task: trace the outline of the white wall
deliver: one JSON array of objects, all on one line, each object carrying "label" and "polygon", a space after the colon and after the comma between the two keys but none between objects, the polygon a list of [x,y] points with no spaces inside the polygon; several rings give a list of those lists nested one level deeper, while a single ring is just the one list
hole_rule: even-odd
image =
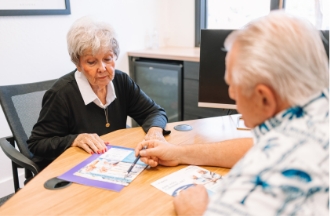
[{"label": "white wall", "polygon": [[[20,16],[10,17],[0,16],[0,85],[6,85],[40,81],[57,78],[71,71],[76,67],[71,63],[66,48],[66,34],[73,21],[82,16],[91,15],[108,22],[112,24],[117,33],[121,49],[121,53],[117,61],[116,68],[128,72],[128,62],[127,51],[145,48],[145,40],[147,32],[157,29],[159,33],[160,41],[161,46],[169,46],[194,47],[194,0],[71,0],[71,15],[49,16]],[[10,161],[0,149],[0,198],[13,192],[13,186]],[[10,131],[0,106],[0,137],[11,135]]]}]

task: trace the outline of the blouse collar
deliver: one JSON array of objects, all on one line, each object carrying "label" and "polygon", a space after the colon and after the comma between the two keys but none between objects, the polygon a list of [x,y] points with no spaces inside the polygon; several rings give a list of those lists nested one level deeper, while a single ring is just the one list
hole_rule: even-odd
[{"label": "blouse collar", "polygon": [[92,102],[93,102],[99,107],[104,109],[116,99],[115,89],[114,88],[113,83],[111,80],[107,86],[106,104],[103,104],[92,89],[86,77],[82,72],[76,71],[75,74],[75,78],[78,85],[78,87],[84,101],[85,105],[87,105]]}]

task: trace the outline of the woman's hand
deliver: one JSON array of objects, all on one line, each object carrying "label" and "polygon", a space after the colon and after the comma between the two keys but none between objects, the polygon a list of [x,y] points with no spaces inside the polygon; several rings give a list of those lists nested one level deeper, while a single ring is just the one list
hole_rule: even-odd
[{"label": "woman's hand", "polygon": [[71,146],[74,147],[79,147],[85,150],[88,154],[98,153],[98,154],[106,152],[107,150],[106,144],[110,144],[109,143],[104,141],[96,134],[89,134],[85,133],[83,134],[79,134],[74,141]]},{"label": "woman's hand", "polygon": [[145,137],[144,138],[145,141],[153,140],[157,140],[161,141],[166,142],[166,141],[163,135],[163,129],[159,127],[151,127],[148,131]]}]

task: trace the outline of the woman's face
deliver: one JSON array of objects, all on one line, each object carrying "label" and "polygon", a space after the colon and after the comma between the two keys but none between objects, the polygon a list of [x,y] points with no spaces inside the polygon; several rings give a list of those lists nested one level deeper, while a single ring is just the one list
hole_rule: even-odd
[{"label": "woman's face", "polygon": [[97,88],[97,89],[106,87],[110,81],[114,80],[115,70],[115,59],[114,53],[110,50],[100,49],[94,56],[91,50],[86,50],[83,55],[79,59],[79,65],[76,65],[78,70],[84,74],[89,82],[93,89]]}]

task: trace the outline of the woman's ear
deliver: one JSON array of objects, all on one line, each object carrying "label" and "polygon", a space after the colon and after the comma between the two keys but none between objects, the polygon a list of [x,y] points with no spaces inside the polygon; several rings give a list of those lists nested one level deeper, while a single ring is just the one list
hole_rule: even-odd
[{"label": "woman's ear", "polygon": [[76,63],[77,70],[80,72],[82,72],[82,69],[79,62],[77,65]]},{"label": "woman's ear", "polygon": [[278,102],[276,98],[276,96],[273,90],[269,87],[263,84],[258,84],[255,88],[255,93],[258,105],[258,106],[263,113],[263,116],[267,118],[267,119],[273,117],[277,112]]}]

